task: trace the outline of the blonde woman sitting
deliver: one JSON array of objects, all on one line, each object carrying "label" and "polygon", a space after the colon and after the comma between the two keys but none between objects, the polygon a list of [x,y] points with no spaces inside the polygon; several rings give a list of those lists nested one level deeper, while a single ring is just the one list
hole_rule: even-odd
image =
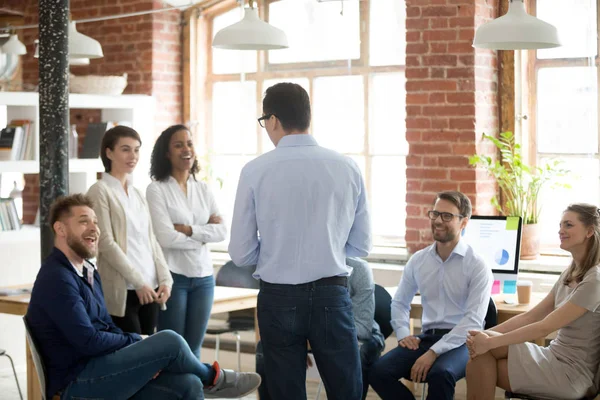
[{"label": "blonde woman sitting", "polygon": [[[499,325],[488,331],[471,331],[467,339],[467,346],[471,357],[466,370],[468,400],[494,399],[496,385],[509,391],[557,399],[579,399],[585,396],[594,396],[598,391],[595,380],[600,359],[600,258],[600,210],[595,206],[587,204],[572,204],[564,211],[560,224],[559,233],[562,249],[571,253],[573,259],[569,268],[563,272],[549,294],[534,308]],[[547,335],[558,330],[556,338],[546,348],[527,342]]]}]

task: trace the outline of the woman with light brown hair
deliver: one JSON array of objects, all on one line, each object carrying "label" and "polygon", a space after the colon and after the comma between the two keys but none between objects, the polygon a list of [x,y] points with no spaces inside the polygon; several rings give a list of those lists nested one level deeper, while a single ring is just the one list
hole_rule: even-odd
[{"label": "woman with light brown hair", "polygon": [[[467,396],[469,400],[479,400],[494,399],[496,385],[508,391],[559,399],[579,399],[585,396],[595,396],[598,391],[595,380],[600,360],[600,238],[600,211],[595,205],[581,204],[571,204],[563,213],[559,228],[560,248],[571,253],[572,263],[562,274],[548,295],[530,311],[512,318],[488,331],[471,331],[466,342],[471,358],[467,366]],[[556,331],[558,336],[546,348],[528,342]]]},{"label": "woman with light brown hair", "polygon": [[173,281],[161,248],[156,239],[151,222],[149,208],[141,192],[132,185],[131,176],[139,160],[140,136],[134,129],[124,126],[117,126],[108,130],[103,137],[101,147],[101,158],[106,171],[100,180],[90,187],[88,195],[93,201],[100,229],[99,252],[97,262],[104,288],[107,309],[115,324],[124,331],[148,335],[154,333],[158,324],[159,308],[168,300]]}]

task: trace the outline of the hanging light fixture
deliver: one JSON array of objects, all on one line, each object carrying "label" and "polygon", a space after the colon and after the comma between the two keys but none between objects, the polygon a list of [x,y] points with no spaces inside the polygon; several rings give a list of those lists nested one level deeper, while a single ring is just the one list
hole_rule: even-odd
[{"label": "hanging light fixture", "polygon": [[[72,65],[76,66],[89,65],[90,63],[90,59],[88,58],[75,58],[69,57],[69,64]],[[37,39],[33,41],[35,45],[34,58],[39,58],[39,40]]]},{"label": "hanging light fixture", "polygon": [[71,59],[78,59],[87,58],[89,59],[102,58],[103,54],[102,47],[98,41],[78,32],[76,28],[76,22],[71,20],[69,27],[69,54]]},{"label": "hanging light fixture", "polygon": [[486,49],[503,50],[539,49],[559,47],[561,44],[556,27],[526,13],[524,0],[509,0],[509,7],[506,14],[496,19],[481,26],[477,29],[473,43],[473,47]]},{"label": "hanging light fixture", "polygon": [[[89,65],[90,63],[90,59],[88,58],[74,58],[70,56],[69,59],[69,64],[77,66],[78,65]],[[34,58],[39,58],[39,40],[35,38],[34,43]]]},{"label": "hanging light fixture", "polygon": [[23,55],[27,53],[26,47],[18,38],[16,34],[12,34],[9,39],[0,49],[1,52],[7,54],[19,55]]},{"label": "hanging light fixture", "polygon": [[69,64],[73,66],[79,66],[90,65],[90,59],[88,58],[71,58],[70,56],[69,60]]},{"label": "hanging light fixture", "polygon": [[285,32],[261,20],[258,14],[258,10],[252,6],[253,1],[250,1],[250,7],[246,7],[244,16],[242,20],[234,24],[220,30],[215,36],[213,40],[212,46],[216,48],[238,50],[266,50],[283,49],[289,47]]}]

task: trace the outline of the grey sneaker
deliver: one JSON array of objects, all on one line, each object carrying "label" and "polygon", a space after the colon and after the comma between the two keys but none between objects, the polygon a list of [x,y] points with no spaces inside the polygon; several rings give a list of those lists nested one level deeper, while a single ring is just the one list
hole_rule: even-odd
[{"label": "grey sneaker", "polygon": [[216,371],[216,375],[214,385],[209,387],[204,387],[204,396],[206,399],[219,398],[239,398],[247,395],[255,391],[261,383],[261,377],[257,373],[251,372],[238,372],[231,370],[223,370],[215,360],[213,367]]}]

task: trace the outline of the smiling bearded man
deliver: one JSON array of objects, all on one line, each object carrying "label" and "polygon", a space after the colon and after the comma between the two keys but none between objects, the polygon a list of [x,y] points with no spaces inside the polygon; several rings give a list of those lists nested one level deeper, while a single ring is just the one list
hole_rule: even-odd
[{"label": "smiling bearded man", "polygon": [[34,285],[27,314],[25,318],[46,367],[46,397],[51,398],[59,392],[62,399],[89,398],[120,400],[129,399],[202,400],[205,394],[220,398],[238,398],[254,390],[260,385],[260,377],[254,373],[240,373],[201,363],[180,335],[168,330],[157,333],[144,340],[138,334],[124,332],[114,324],[105,306],[101,280],[89,258],[96,257],[100,232],[92,201],[87,196],[76,194],[56,199],[51,208],[49,221],[55,236],[55,247],[40,269]]}]

